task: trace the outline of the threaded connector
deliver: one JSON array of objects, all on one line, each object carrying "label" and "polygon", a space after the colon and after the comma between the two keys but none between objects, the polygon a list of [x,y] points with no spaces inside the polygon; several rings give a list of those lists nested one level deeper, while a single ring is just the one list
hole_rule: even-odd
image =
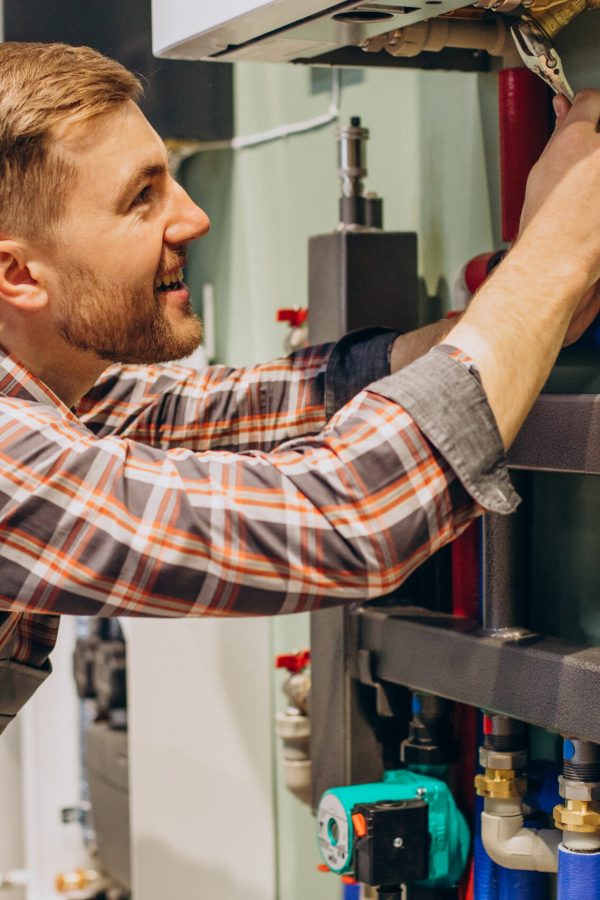
[{"label": "threaded connector", "polygon": [[559,829],[573,832],[586,833],[592,833],[600,830],[600,813],[594,804],[585,800],[569,800],[564,803],[554,807],[553,814],[555,826]]},{"label": "threaded connector", "polygon": [[492,799],[520,799],[525,794],[527,787],[526,778],[519,775],[514,770],[498,769],[486,769],[484,773],[476,775],[474,782],[476,793],[482,797]]},{"label": "threaded connector", "polygon": [[573,738],[565,738],[563,745],[563,775],[568,781],[591,782],[600,782],[600,746],[592,742]]},{"label": "threaded connector", "polygon": [[484,719],[484,747],[490,750],[501,752],[506,752],[522,750],[526,748],[526,732],[525,725],[520,721],[498,714],[485,714]]}]

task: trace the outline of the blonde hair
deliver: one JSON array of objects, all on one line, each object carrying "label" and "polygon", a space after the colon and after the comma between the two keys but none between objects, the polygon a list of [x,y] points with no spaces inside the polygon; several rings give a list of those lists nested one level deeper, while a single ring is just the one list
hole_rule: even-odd
[{"label": "blonde hair", "polygon": [[57,44],[0,42],[0,236],[40,239],[51,237],[65,209],[69,189],[75,182],[76,168],[59,151],[53,139],[61,129],[94,117],[129,100],[137,101],[142,93],[140,81],[120,64],[89,48]]}]

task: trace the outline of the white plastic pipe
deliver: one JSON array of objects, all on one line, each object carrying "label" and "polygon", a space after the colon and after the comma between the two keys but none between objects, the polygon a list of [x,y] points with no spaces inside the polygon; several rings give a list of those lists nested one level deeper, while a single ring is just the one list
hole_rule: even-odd
[{"label": "white plastic pipe", "polygon": [[598,832],[588,833],[580,833],[563,830],[563,843],[566,849],[576,852],[595,853],[600,850],[600,835]]},{"label": "white plastic pipe", "polygon": [[523,815],[499,815],[489,812],[483,812],[481,818],[481,831],[482,841],[486,851],[493,861],[505,868],[545,872],[556,872],[558,868],[558,847],[562,840],[562,833],[556,829],[536,830],[524,827]]}]

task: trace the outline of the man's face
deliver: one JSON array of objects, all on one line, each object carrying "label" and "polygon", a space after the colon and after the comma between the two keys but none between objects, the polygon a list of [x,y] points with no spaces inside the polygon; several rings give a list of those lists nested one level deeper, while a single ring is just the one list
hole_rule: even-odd
[{"label": "man's face", "polygon": [[187,244],[206,233],[211,223],[169,174],[165,146],[134,103],[129,102],[82,125],[73,127],[58,140],[62,150],[75,164],[79,173],[67,203],[67,213],[60,227],[58,244],[51,250],[51,272],[48,287],[52,317],[58,335],[71,346],[114,362],[148,363],[178,359],[190,354],[202,340],[201,324],[193,312],[183,274]]}]

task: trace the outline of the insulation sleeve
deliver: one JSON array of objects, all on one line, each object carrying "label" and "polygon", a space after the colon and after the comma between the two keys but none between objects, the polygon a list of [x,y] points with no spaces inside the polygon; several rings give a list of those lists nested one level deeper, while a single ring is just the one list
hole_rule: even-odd
[{"label": "insulation sleeve", "polygon": [[559,849],[559,858],[557,900],[600,900],[600,853],[582,853],[570,851],[561,845]]},{"label": "insulation sleeve", "polygon": [[[454,615],[463,616],[474,619],[478,617],[478,611],[480,587],[479,565],[481,524],[475,520],[451,546],[452,572],[452,610]],[[455,708],[455,730],[460,750],[459,763],[454,768],[452,787],[459,806],[471,821],[475,821],[475,795],[473,789],[473,780],[476,772],[477,724],[477,713],[474,708],[457,704]],[[459,900],[474,900],[474,862],[473,855],[461,881],[458,894]]]},{"label": "insulation sleeve", "polygon": [[498,900],[542,900],[546,900],[548,880],[545,873],[506,869],[498,866]]},{"label": "insulation sleeve", "polygon": [[483,810],[483,799],[477,796],[476,821],[476,826],[473,845],[474,865],[474,900],[500,900],[499,893],[499,867],[488,855],[483,845],[481,835],[481,814]]},{"label": "insulation sleeve", "polygon": [[550,90],[541,79],[525,68],[508,68],[500,70],[498,78],[499,104],[502,233],[503,241],[511,242],[516,238],[525,194],[526,181],[532,167],[539,157],[551,133]]}]

